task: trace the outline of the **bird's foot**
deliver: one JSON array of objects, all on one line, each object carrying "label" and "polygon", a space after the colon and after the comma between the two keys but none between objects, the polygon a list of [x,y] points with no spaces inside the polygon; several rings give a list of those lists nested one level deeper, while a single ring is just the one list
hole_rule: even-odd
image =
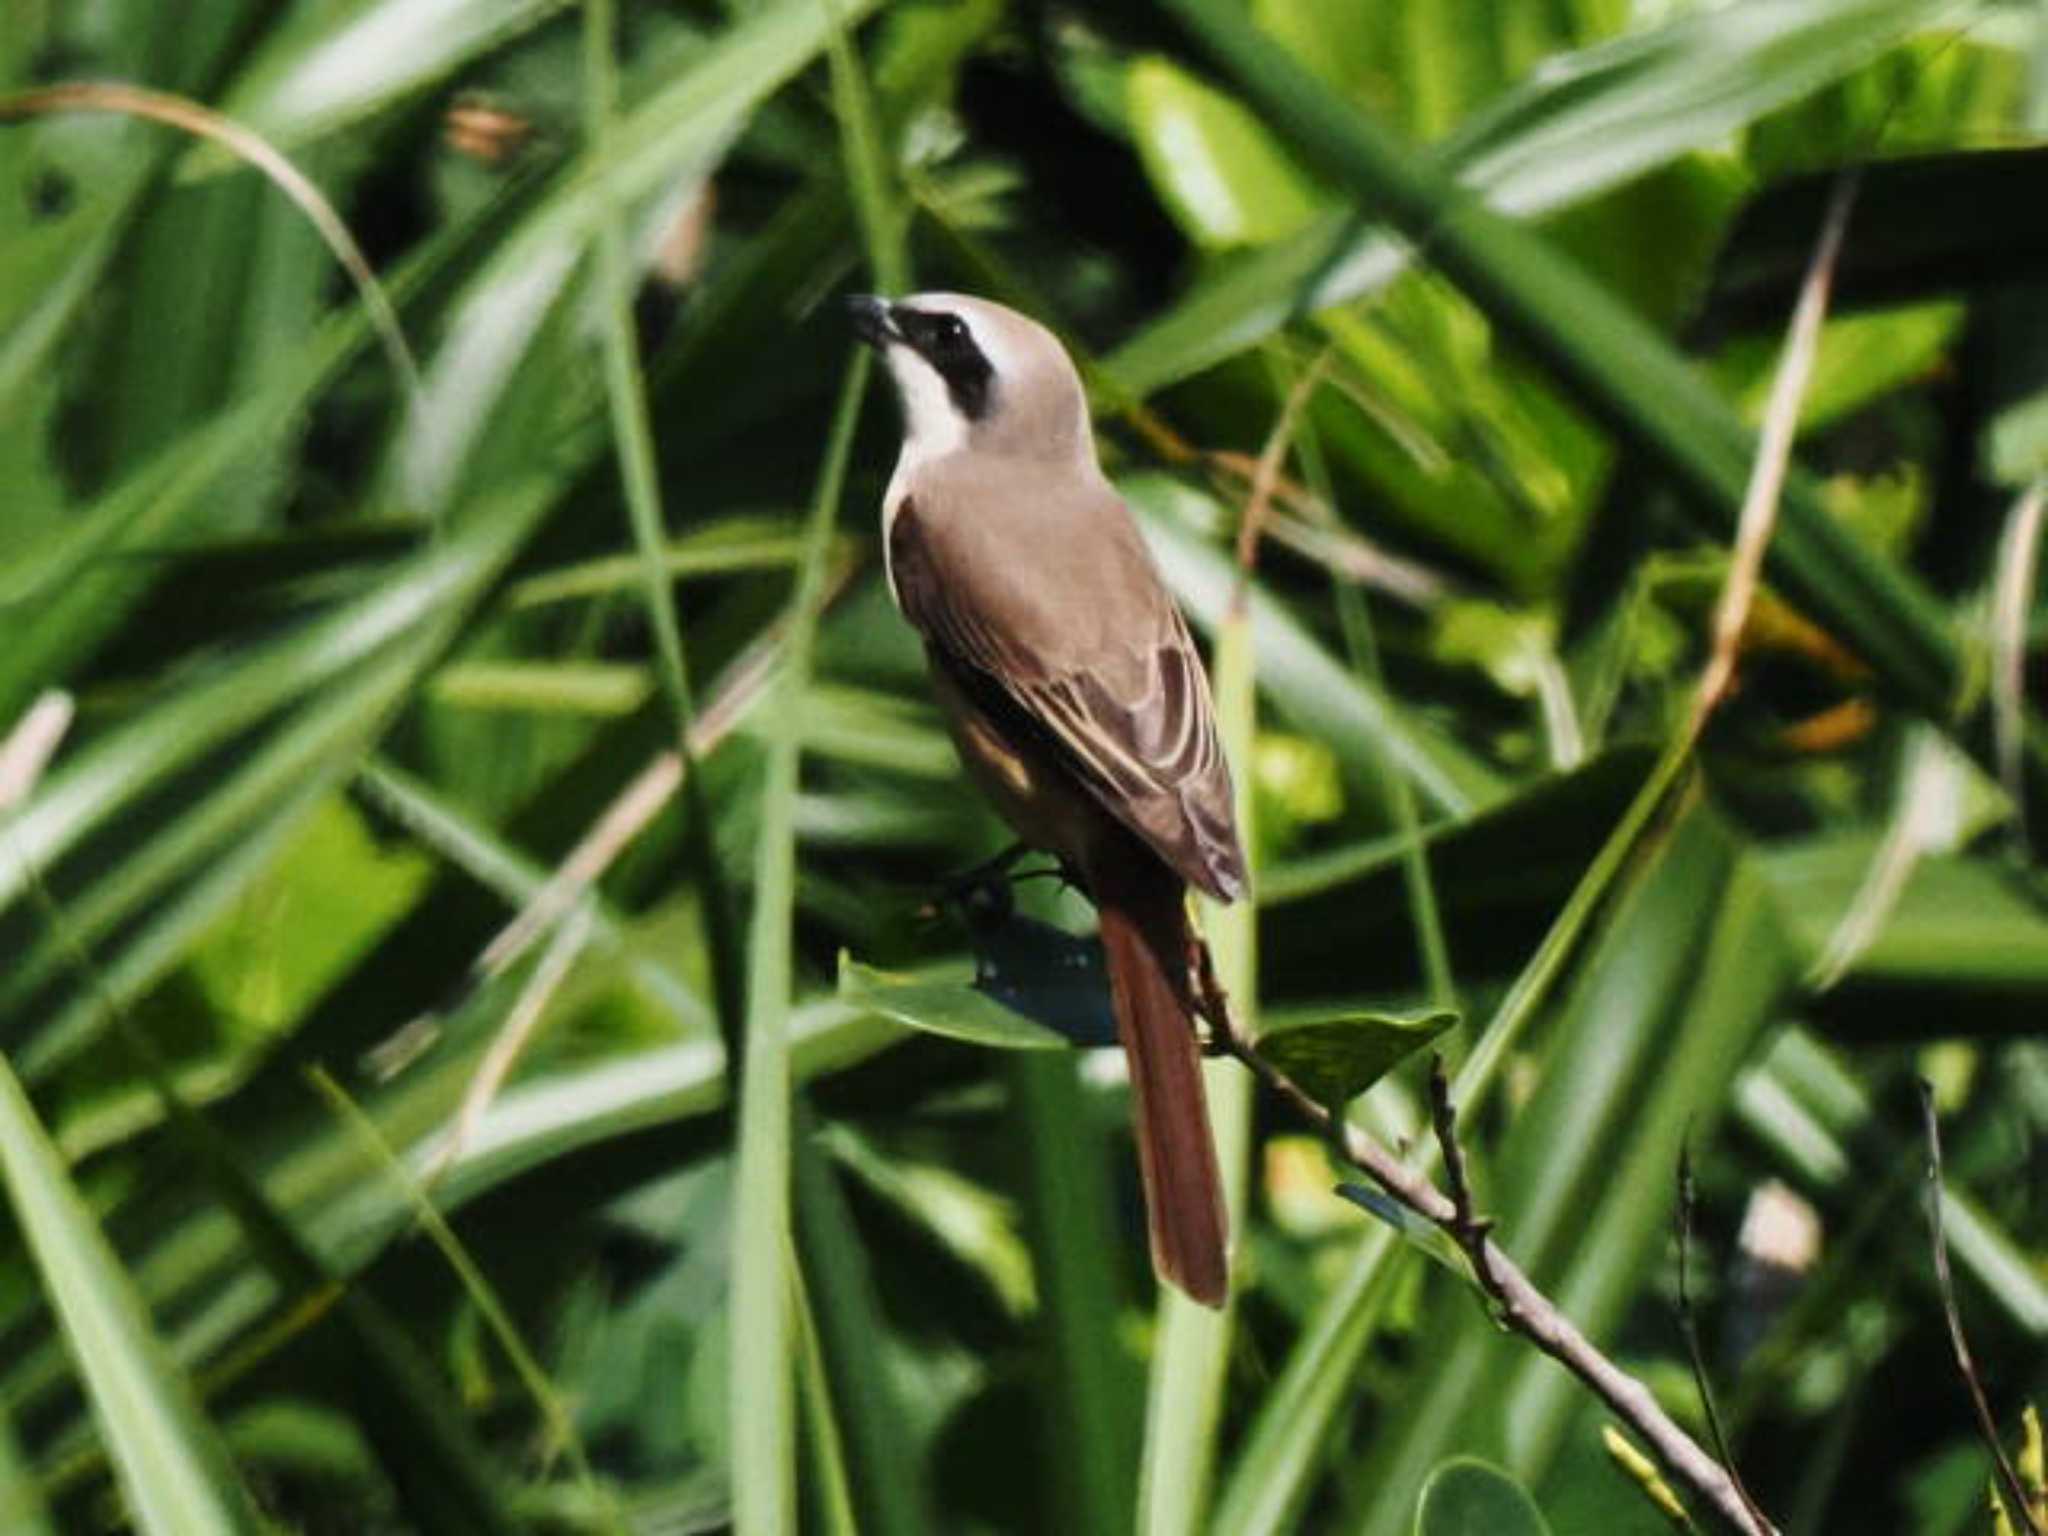
[{"label": "bird's foot", "polygon": [[1015,866],[1034,850],[1019,841],[979,864],[942,880],[934,903],[939,908],[956,908],[971,928],[998,926],[1012,917],[1015,905],[1013,886],[1019,880],[1037,872],[1015,873]]}]

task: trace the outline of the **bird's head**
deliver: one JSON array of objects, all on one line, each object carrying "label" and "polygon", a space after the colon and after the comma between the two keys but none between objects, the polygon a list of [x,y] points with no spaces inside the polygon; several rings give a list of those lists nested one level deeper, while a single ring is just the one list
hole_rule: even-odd
[{"label": "bird's head", "polygon": [[1046,327],[1003,305],[966,295],[933,291],[895,300],[863,295],[849,299],[856,334],[881,354],[895,381],[903,407],[906,452],[924,460],[966,449],[1001,457],[1094,463],[1094,453],[1085,394],[1076,368],[1055,336]]}]

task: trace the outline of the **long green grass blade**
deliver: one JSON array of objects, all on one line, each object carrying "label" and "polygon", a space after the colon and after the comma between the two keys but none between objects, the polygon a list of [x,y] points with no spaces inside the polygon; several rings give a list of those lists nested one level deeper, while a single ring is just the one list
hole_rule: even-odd
[{"label": "long green grass blade", "polygon": [[792,986],[792,917],[795,894],[795,808],[804,725],[802,709],[834,521],[868,372],[865,352],[850,367],[838,403],[808,525],[806,550],[793,603],[787,647],[777,682],[754,870],[754,910],[750,935],[744,1069],[741,1078],[733,1274],[732,1431],[735,1528],[743,1536],[766,1536],[795,1528],[793,1354],[785,1255],[789,1244],[791,1088],[788,1023]]},{"label": "long green grass blade", "polygon": [[0,1061],[0,1165],[13,1207],[92,1401],[132,1518],[148,1536],[212,1536],[216,1533],[254,1533],[260,1530],[245,1493],[214,1428],[202,1417],[190,1385],[158,1340],[140,1296],[74,1185],[11,1067]]}]

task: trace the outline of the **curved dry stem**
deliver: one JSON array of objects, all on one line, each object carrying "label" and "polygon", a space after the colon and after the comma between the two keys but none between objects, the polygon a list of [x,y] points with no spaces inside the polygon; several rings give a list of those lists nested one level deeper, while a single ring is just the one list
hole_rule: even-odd
[{"label": "curved dry stem", "polygon": [[369,319],[406,394],[409,407],[417,408],[422,397],[421,376],[396,312],[346,224],[324,193],[281,151],[250,128],[190,98],[121,82],[78,81],[54,84],[0,98],[0,122],[68,112],[102,112],[154,121],[218,145],[263,174],[302,211],[355,285]]},{"label": "curved dry stem", "polygon": [[1712,653],[1700,681],[1687,733],[1696,740],[1733,679],[1740,642],[1759,583],[1797,433],[1801,407],[1817,356],[1831,285],[1861,178],[1853,169],[1842,176],[1829,203],[1820,236],[1808,266],[1773,385],[1739,519],[1730,569],[1715,616]]}]

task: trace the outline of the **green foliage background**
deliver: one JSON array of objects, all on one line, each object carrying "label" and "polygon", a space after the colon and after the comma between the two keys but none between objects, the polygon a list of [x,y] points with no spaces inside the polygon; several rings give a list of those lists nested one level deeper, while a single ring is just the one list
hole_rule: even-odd
[{"label": "green foliage background", "polygon": [[[1990,699],[2043,633],[2012,509],[2048,469],[2048,13],[1926,0],[0,0],[0,89],[122,79],[209,105],[292,157],[340,210],[383,282],[419,361],[415,388],[302,212],[220,146],[120,114],[43,111],[0,121],[0,734],[61,688],[77,715],[32,793],[0,814],[0,1514],[8,1531],[1653,1531],[1667,1527],[1602,1449],[1598,1406],[1558,1368],[1497,1328],[1428,1247],[1331,1192],[1343,1178],[1227,1063],[1211,1068],[1225,1153],[1243,1181],[1236,1301],[1222,1319],[1155,1296],[1113,1058],[1089,1056],[960,985],[971,973],[960,914],[933,905],[942,880],[1004,840],[962,782],[922,684],[921,658],[890,609],[873,538],[895,417],[854,356],[834,296],[849,289],[962,288],[1041,314],[1085,359],[1110,468],[1154,535],[1164,570],[1214,647],[1258,874],[1257,910],[1209,914],[1232,990],[1263,1027],[1456,1010],[1446,1037],[1483,1201],[1537,1281],[1691,1426],[1700,1416],[1675,1322],[1673,1207],[1681,1147],[1700,1183],[1692,1281],[1735,1455],[1786,1531],[1987,1529],[1987,1460],[1949,1361],[1929,1274],[1915,1078],[1932,1079],[1947,1131],[1960,1308],[2010,1430],[2043,1387],[2048,914],[2027,840],[2048,800],[2039,727],[2001,756]],[[1778,346],[1836,166],[1869,160],[1736,688],[1690,759],[1680,741]],[[492,943],[686,727],[682,787],[523,946]],[[1288,440],[1288,487],[1239,608],[1231,545],[1254,457],[1307,369],[1324,370]],[[1738,1243],[1754,1193],[1774,1182],[1815,1212],[1819,1254],[1795,1281]],[[1053,1023],[1086,1028],[1100,1009],[1039,957],[997,958]],[[1423,1139],[1413,1064],[1351,1112],[1395,1140]],[[458,1136],[465,1094],[508,1028],[531,1028],[502,1090]],[[1085,928],[1085,906],[1023,887],[1029,914]]]}]

